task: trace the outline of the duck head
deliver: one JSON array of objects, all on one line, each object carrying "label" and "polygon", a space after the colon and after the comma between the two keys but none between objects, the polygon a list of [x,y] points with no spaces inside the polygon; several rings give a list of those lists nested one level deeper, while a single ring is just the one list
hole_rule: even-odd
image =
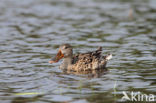
[{"label": "duck head", "polygon": [[48,62],[51,63],[55,63],[59,61],[60,59],[65,58],[72,58],[73,53],[72,48],[69,44],[64,44],[60,46],[57,54],[53,59]]}]

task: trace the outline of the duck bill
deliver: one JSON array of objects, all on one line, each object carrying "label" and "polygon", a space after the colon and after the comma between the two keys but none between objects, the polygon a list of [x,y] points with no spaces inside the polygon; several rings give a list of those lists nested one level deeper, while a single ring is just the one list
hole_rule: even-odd
[{"label": "duck bill", "polygon": [[61,50],[59,50],[55,58],[49,61],[49,63],[56,63],[57,62],[64,57],[63,52],[62,54]]}]

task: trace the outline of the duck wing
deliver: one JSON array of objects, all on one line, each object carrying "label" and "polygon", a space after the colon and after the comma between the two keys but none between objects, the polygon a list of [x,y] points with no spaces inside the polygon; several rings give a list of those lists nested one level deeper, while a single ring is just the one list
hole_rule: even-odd
[{"label": "duck wing", "polygon": [[85,53],[75,54],[77,55],[73,56],[73,64],[78,63],[76,62],[83,61],[84,63],[88,63],[92,62],[92,60],[96,58],[100,58],[101,57],[102,47],[100,47],[95,51]]}]

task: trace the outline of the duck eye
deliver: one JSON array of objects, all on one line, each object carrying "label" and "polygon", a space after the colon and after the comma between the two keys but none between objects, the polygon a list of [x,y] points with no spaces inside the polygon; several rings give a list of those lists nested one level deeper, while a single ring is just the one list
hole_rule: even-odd
[{"label": "duck eye", "polygon": [[64,49],[67,49],[69,47],[65,46],[64,45]]},{"label": "duck eye", "polygon": [[66,50],[68,47],[65,47]]}]

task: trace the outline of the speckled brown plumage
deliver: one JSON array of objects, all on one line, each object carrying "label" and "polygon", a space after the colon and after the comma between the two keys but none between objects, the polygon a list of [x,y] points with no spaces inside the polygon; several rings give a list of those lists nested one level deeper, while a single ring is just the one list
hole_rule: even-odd
[{"label": "speckled brown plumage", "polygon": [[68,44],[64,44],[60,46],[59,51],[56,57],[54,58],[56,59],[51,60],[50,63],[52,63],[56,62],[60,59],[61,59],[63,55],[64,59],[64,60],[61,66],[59,67],[62,69],[66,69],[76,71],[86,71],[90,70],[101,69],[105,68],[106,65],[108,60],[111,59],[112,55],[110,54],[109,54],[105,56],[103,56],[101,55],[102,51],[102,47],[100,47],[95,51],[86,53],[82,53],[75,55],[73,55],[71,46]]}]

